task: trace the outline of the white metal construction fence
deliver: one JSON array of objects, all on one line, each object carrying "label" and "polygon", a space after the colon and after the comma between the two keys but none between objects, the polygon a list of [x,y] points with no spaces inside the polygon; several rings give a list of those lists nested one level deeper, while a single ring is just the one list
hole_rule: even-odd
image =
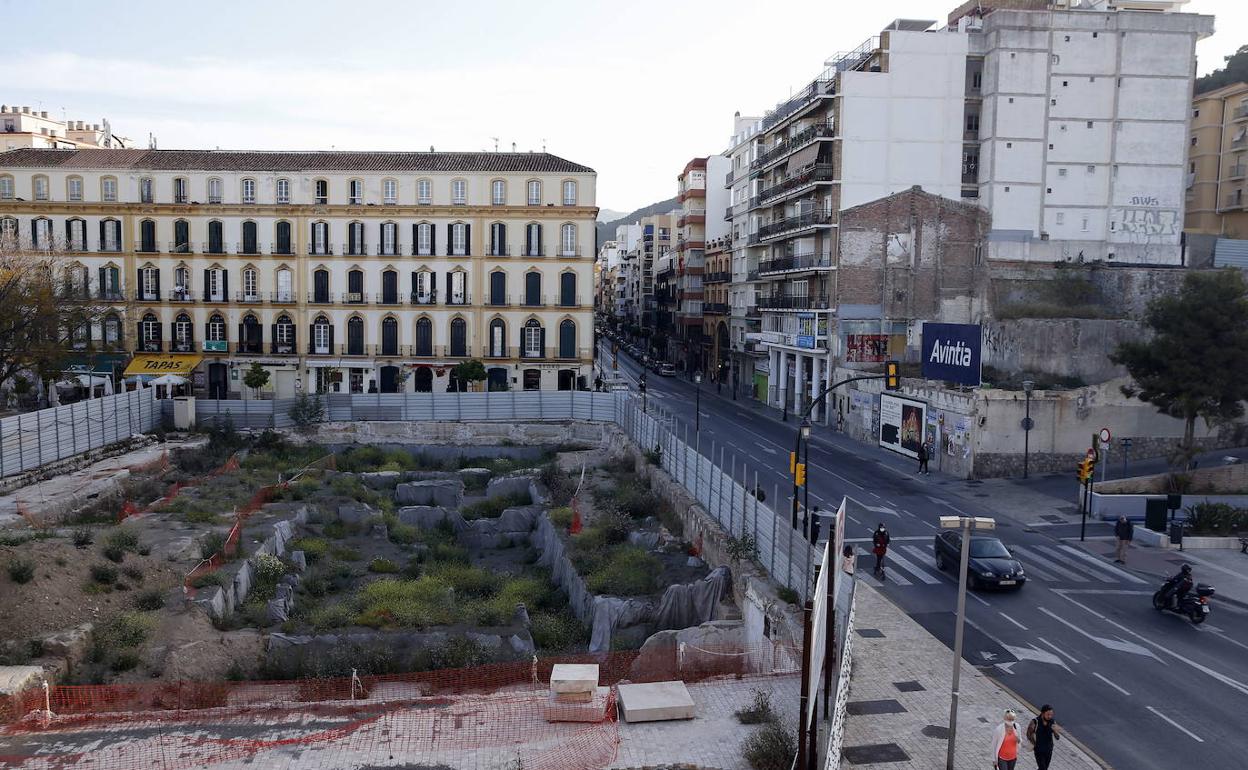
[{"label": "white metal construction fence", "polygon": [[0,419],[0,477],[16,475],[64,459],[123,440],[135,434],[153,430],[159,421],[160,413],[153,389],[147,388],[26,413]]}]

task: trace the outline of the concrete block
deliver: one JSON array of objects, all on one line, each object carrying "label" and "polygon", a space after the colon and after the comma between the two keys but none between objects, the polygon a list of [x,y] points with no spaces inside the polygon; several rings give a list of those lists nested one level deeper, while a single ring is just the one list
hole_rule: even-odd
[{"label": "concrete block", "polygon": [[544,706],[544,716],[548,722],[580,722],[595,723],[601,721],[606,711],[610,688],[606,687],[598,687],[592,692],[584,694],[591,698],[583,703],[570,703],[560,700],[558,694],[551,692]]},{"label": "concrete block", "polygon": [[9,696],[16,695],[30,688],[41,687],[44,676],[43,668],[37,666],[22,665],[24,666],[0,666],[0,696]]},{"label": "concrete block", "polygon": [[365,472],[360,474],[361,481],[366,486],[373,489],[390,489],[395,487],[401,479],[401,475],[399,471],[377,471],[375,472]]},{"label": "concrete block", "polygon": [[401,507],[397,510],[396,514],[400,522],[426,530],[435,528],[447,518],[447,511],[443,507],[423,505]]},{"label": "concrete block", "polygon": [[529,494],[532,477],[528,475],[521,476],[510,476],[493,479],[489,482],[486,488],[486,497],[491,498],[502,496]]},{"label": "concrete block", "polygon": [[409,506],[418,505],[431,505],[454,509],[459,508],[462,502],[464,486],[463,481],[457,479],[437,479],[407,482],[397,485],[395,495],[397,504]]},{"label": "concrete block", "polygon": [[556,694],[579,693],[593,692],[599,683],[599,664],[555,664],[552,669],[550,684],[551,691]]},{"label": "concrete block", "polygon": [[52,634],[43,638],[42,643],[43,654],[48,657],[61,658],[69,660],[75,664],[84,658],[90,642],[93,624],[86,623],[73,629]]},{"label": "concrete block", "polygon": [[684,683],[680,681],[669,681],[652,683],[618,685],[620,712],[626,722],[631,723],[654,721],[666,721],[695,718],[695,705]]},{"label": "concrete block", "polygon": [[358,503],[342,504],[338,508],[338,515],[340,520],[345,524],[361,524],[377,513],[372,508],[365,504]]}]

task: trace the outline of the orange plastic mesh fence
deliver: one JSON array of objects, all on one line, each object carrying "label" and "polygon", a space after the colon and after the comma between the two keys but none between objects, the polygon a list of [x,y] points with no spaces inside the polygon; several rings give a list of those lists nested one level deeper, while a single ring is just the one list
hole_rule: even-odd
[{"label": "orange plastic mesh fence", "polygon": [[[559,705],[559,717],[575,712],[575,721],[551,721],[548,684],[555,663],[598,663],[603,687],[625,681],[704,681],[724,677],[734,680],[793,673],[800,651],[766,644],[758,647],[700,648],[681,645],[644,653],[633,651],[567,656],[416,673],[264,682],[158,683],[52,687],[49,694],[50,715],[44,712],[44,690],[35,688],[0,704],[0,766],[29,768],[82,766],[140,770],[186,768],[242,760],[264,766],[332,767],[383,760],[463,767],[517,766],[566,770],[606,767],[614,758],[618,741],[613,692],[586,705]],[[299,749],[295,764],[264,753]]]}]

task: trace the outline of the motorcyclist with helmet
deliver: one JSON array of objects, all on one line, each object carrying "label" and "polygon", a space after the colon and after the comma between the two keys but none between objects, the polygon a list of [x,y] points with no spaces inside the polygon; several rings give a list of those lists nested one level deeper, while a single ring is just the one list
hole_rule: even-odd
[{"label": "motorcyclist with helmet", "polygon": [[1168,606],[1175,607],[1179,606],[1186,595],[1194,587],[1193,572],[1191,564],[1183,564],[1179,572],[1167,580],[1162,589],[1167,598]]}]

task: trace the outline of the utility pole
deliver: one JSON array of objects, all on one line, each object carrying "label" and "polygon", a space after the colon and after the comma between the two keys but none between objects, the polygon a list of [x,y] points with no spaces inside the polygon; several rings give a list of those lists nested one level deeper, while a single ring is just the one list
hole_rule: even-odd
[{"label": "utility pole", "polygon": [[955,770],[955,756],[960,679],[960,671],[962,662],[967,584],[971,541],[970,532],[975,529],[991,530],[995,528],[995,520],[987,517],[940,516],[940,525],[941,529],[961,529],[961,540],[958,595],[956,618],[953,668],[951,688],[951,701],[948,728],[946,770]]}]

